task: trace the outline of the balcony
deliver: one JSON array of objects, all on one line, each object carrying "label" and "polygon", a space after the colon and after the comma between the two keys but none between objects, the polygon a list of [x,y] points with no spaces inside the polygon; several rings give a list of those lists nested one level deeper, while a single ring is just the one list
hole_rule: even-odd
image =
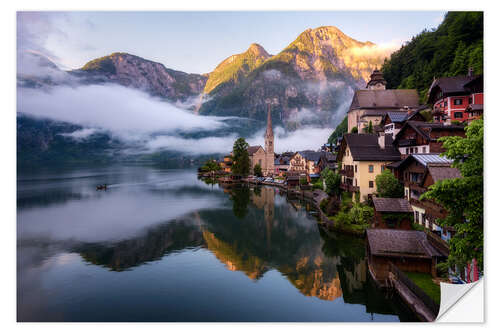
[{"label": "balcony", "polygon": [[399,141],[399,145],[400,147],[413,146],[417,145],[416,139],[402,139],[400,140]]},{"label": "balcony", "polygon": [[346,177],[353,178],[354,176],[354,170],[352,169],[341,169],[339,172],[340,174],[345,176]]},{"label": "balcony", "polygon": [[340,186],[341,189],[345,191],[352,192],[358,192],[359,190],[359,186],[354,186],[349,184],[341,183]]}]

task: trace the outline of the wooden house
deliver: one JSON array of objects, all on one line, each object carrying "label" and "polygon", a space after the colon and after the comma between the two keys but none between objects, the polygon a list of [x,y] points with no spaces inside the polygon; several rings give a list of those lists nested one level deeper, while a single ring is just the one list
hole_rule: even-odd
[{"label": "wooden house", "polygon": [[413,214],[413,209],[407,200],[402,198],[385,198],[373,197],[374,211],[374,220],[372,226],[373,228],[390,229],[412,230]]},{"label": "wooden house", "polygon": [[367,246],[368,264],[370,272],[376,281],[384,281],[388,275],[390,262],[404,272],[413,272],[428,273],[435,277],[437,273],[436,264],[448,256],[440,247],[436,246],[425,232],[412,230],[378,229],[369,229],[366,231],[367,239]]},{"label": "wooden house", "polygon": [[406,112],[402,112],[390,111],[385,114],[382,119],[381,124],[385,133],[385,134],[391,134],[394,140],[396,135],[401,129],[407,121],[425,121],[425,119],[419,111],[413,111],[409,110]]},{"label": "wooden house", "polygon": [[447,213],[443,207],[431,200],[420,200],[421,195],[428,190],[429,186],[440,180],[461,177],[458,169],[451,167],[452,161],[437,154],[411,154],[402,161],[391,164],[387,166],[404,186],[405,197],[409,202],[414,212],[414,221],[439,235],[443,240],[449,240],[454,231],[449,227],[440,226],[437,220],[446,217]]},{"label": "wooden house", "polygon": [[407,121],[394,138],[393,144],[395,145],[403,157],[405,157],[410,154],[423,153],[441,153],[445,151],[442,145],[442,142],[438,142],[438,139],[444,136],[458,136],[465,137],[465,130],[463,125],[456,125],[440,123],[429,123],[417,121]]},{"label": "wooden house", "polygon": [[432,116],[436,122],[467,121],[469,120],[469,115],[466,111],[469,105],[483,105],[483,75],[473,75],[471,69],[468,74],[460,76],[439,78],[434,80],[429,89],[427,103],[433,106]]}]

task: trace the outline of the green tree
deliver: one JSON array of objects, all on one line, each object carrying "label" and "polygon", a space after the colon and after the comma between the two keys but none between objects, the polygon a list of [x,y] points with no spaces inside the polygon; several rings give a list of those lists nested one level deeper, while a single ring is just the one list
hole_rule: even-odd
[{"label": "green tree", "polygon": [[327,169],[329,170],[326,172],[325,179],[326,191],[328,195],[337,197],[339,196],[341,192],[340,185],[341,181],[341,177],[339,174],[335,173],[331,170]]},{"label": "green tree", "polygon": [[248,149],[249,145],[244,138],[238,138],[235,142],[233,146],[233,163],[231,167],[232,173],[236,175],[244,177],[248,176],[250,169],[250,161],[247,149]]},{"label": "green tree", "polygon": [[201,170],[204,172],[215,172],[221,170],[221,168],[219,164],[216,161],[209,159],[202,165]]},{"label": "green tree", "polygon": [[348,133],[347,132],[348,123],[347,114],[342,121],[335,129],[330,136],[328,140],[329,145],[330,144],[334,143],[334,142],[338,137],[342,137],[344,133]]},{"label": "green tree", "polygon": [[383,75],[387,82],[387,88],[391,89],[398,88],[417,89],[421,100],[424,101],[429,87],[435,77],[467,74],[468,68],[472,67],[477,75],[483,73],[483,12],[448,12],[443,21],[436,30],[425,30],[406,43],[398,50],[391,54],[390,58],[385,61],[382,67]]},{"label": "green tree", "polygon": [[387,169],[380,174],[376,176],[375,180],[377,188],[377,194],[379,197],[392,198],[402,198],[404,195],[404,190],[403,186],[399,183],[398,179]]},{"label": "green tree", "polygon": [[256,164],[253,169],[253,171],[254,175],[258,177],[262,177],[263,176],[262,169],[260,164]]},{"label": "green tree", "polygon": [[450,267],[456,264],[462,266],[476,258],[481,271],[483,266],[483,150],[483,119],[472,121],[466,128],[466,138],[452,136],[439,138],[446,150],[443,155],[454,161],[452,165],[460,170],[461,178],[441,180],[432,185],[427,192],[422,195],[421,199],[431,199],[444,207],[448,213],[446,218],[437,220],[443,225],[454,227],[456,234],[450,241],[450,252],[448,263]]},{"label": "green tree", "polygon": [[373,125],[371,120],[370,119],[369,124],[367,127],[363,128],[364,133],[374,134],[373,133]]},{"label": "green tree", "polygon": [[351,133],[358,133],[358,129],[356,126],[351,129]]}]

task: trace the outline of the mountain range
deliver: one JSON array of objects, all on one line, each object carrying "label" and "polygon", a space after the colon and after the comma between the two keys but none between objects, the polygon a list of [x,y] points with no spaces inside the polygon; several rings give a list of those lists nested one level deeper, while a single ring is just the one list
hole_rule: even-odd
[{"label": "mountain range", "polygon": [[79,69],[67,71],[61,70],[49,60],[38,54],[30,54],[28,60],[35,63],[32,70],[25,70],[26,60],[18,68],[18,87],[40,89],[60,85],[90,85],[112,83],[144,91],[151,95],[184,107],[201,115],[233,116],[254,119],[257,127],[263,126],[268,104],[272,104],[274,124],[283,126],[286,130],[293,130],[308,124],[332,127],[337,125],[345,114],[354,90],[364,87],[372,71],[383,64],[384,56],[376,51],[377,46],[370,42],[360,42],[346,35],[336,27],[325,26],[314,29],[307,29],[277,55],[270,55],[261,45],[254,43],[243,53],[232,55],[221,62],[212,72],[205,74],[192,74],[167,68],[163,64],[125,53],[116,53],[92,60]]}]

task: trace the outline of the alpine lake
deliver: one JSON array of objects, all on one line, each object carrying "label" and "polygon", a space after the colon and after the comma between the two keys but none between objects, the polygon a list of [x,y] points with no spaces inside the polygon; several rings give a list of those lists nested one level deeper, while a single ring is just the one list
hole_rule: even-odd
[{"label": "alpine lake", "polygon": [[[67,167],[17,171],[17,321],[124,322],[148,321],[201,322],[390,322],[418,320],[394,297],[389,297],[375,288],[367,270],[364,239],[324,230],[317,222],[314,208],[306,202],[289,198],[276,187],[222,186],[198,179],[195,169],[172,169],[146,165],[123,165],[119,166]],[[96,191],[96,185],[108,183],[107,190]]]}]

